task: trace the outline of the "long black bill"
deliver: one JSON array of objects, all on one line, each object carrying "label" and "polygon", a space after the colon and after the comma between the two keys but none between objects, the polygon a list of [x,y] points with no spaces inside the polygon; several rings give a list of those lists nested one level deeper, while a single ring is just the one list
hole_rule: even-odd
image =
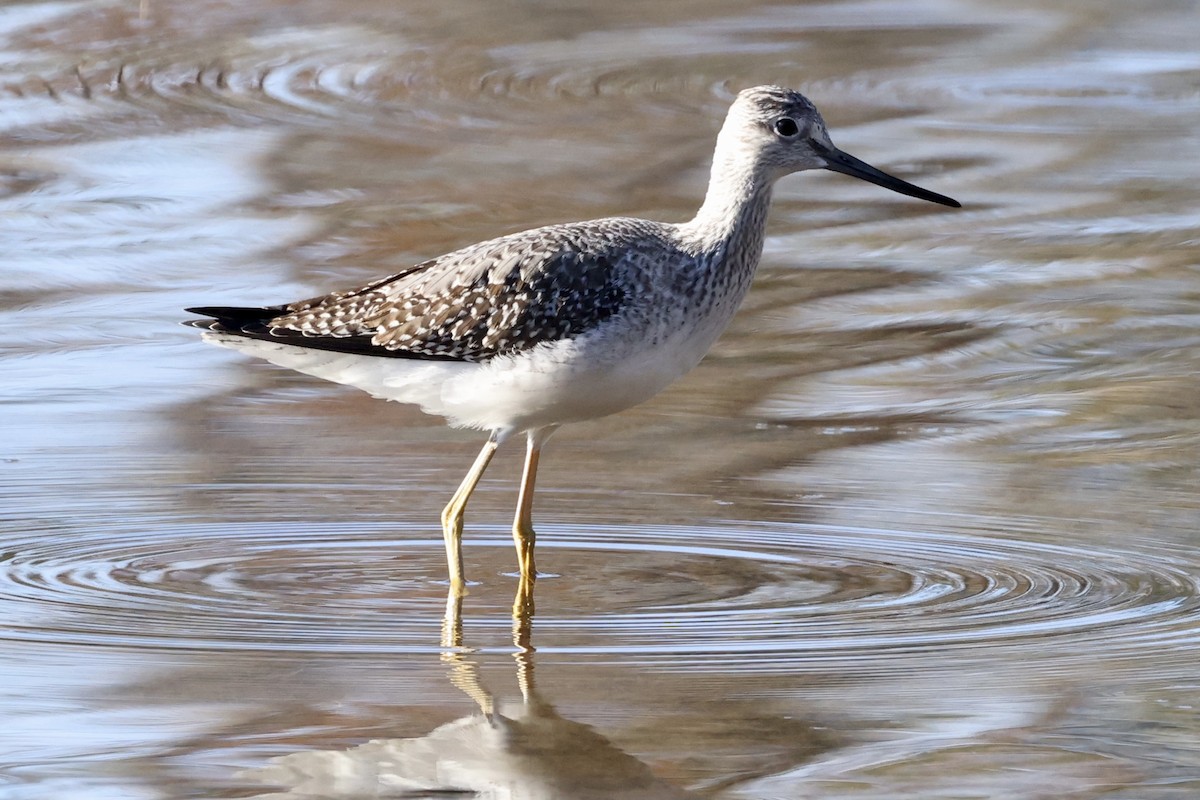
[{"label": "long black bill", "polygon": [[827,169],[864,180],[902,194],[956,208],[962,207],[959,202],[949,197],[919,187],[884,172],[855,157],[835,148],[828,148],[812,141],[813,147],[826,162]]}]

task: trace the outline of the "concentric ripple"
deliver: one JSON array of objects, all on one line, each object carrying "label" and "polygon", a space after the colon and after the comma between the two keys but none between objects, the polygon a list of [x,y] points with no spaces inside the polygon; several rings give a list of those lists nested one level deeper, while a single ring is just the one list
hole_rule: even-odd
[{"label": "concentric ripple", "polygon": [[[1016,646],[1026,653],[1067,657],[1088,652],[1101,642],[1111,658],[1169,647],[1200,635],[1193,619],[1200,608],[1200,570],[1167,554],[1103,551],[977,535],[790,525],[730,525],[703,527],[554,527],[542,536],[543,568],[565,572],[539,581],[535,644],[542,651],[702,664],[739,661],[764,669],[785,669],[797,660],[855,659],[949,650],[966,653]],[[226,530],[163,519],[152,529],[121,531],[116,525],[66,537],[39,530],[11,544],[0,570],[0,610],[10,622],[4,637],[16,640],[165,649],[298,651],[337,654],[436,650],[446,589],[441,541],[390,525],[249,524]],[[510,625],[504,606],[512,581],[487,566],[512,562],[508,536],[475,530],[468,538],[466,557],[478,584],[464,606],[469,628],[487,629],[485,650],[501,646],[494,634]]]}]

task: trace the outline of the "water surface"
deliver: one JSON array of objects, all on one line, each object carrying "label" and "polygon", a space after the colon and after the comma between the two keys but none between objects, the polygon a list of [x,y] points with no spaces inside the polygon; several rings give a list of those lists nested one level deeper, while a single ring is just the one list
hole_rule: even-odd
[{"label": "water surface", "polygon": [[[97,2],[10,3],[0,10],[0,196],[5,262],[0,290],[0,716],[0,796],[12,799],[434,796],[449,788],[513,798],[1193,798],[1200,790],[1200,311],[1198,10],[1190,3],[927,2],[559,4]],[[417,413],[205,346],[179,322],[183,305],[273,303],[345,286],[487,237],[545,223],[619,214],[686,220],[701,200],[714,135],[733,93],[764,81],[796,86],[820,104],[840,147],[966,205],[954,212],[831,174],[802,174],[780,183],[756,290],[712,355],[680,384],[637,410],[560,431],[546,451],[540,480],[537,615],[513,630],[514,556],[507,531],[521,454],[501,452],[469,509],[465,557],[472,592],[449,626],[438,513],[482,442]]]}]

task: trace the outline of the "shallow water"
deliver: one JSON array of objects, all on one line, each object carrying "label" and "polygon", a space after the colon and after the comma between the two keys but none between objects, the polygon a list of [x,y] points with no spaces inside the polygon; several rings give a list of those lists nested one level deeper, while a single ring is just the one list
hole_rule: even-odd
[{"label": "shallow water", "polygon": [[[0,294],[0,717],[0,798],[427,797],[454,788],[498,798],[1194,798],[1200,791],[1200,272],[1195,187],[1200,179],[1200,72],[1194,3],[863,2],[772,4],[271,3],[21,3],[0,8],[0,205],[5,256]],[[347,285],[476,240],[538,224],[622,213],[681,221],[699,204],[713,137],[733,91],[763,81],[795,85],[818,102],[842,148],[965,204],[952,212],[830,174],[803,174],[780,184],[757,286],[730,331],[696,372],[644,407],[556,434],[540,475],[537,611],[529,627],[512,623],[515,560],[507,530],[521,454],[502,451],[470,508],[465,552],[471,593],[449,624],[438,513],[481,441],[420,414],[205,346],[178,322],[185,304],[272,303]]]}]

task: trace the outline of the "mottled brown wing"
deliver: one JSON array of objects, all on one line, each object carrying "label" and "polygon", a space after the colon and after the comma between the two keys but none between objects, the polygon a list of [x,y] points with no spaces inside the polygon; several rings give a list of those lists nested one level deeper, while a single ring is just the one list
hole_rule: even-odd
[{"label": "mottled brown wing", "polygon": [[538,229],[475,245],[354,290],[335,293],[289,305],[266,323],[273,338],[306,346],[388,356],[480,361],[529,349],[539,343],[573,337],[618,313],[627,299],[617,262],[628,257],[630,237],[645,236],[639,221],[614,219],[590,223]]}]

